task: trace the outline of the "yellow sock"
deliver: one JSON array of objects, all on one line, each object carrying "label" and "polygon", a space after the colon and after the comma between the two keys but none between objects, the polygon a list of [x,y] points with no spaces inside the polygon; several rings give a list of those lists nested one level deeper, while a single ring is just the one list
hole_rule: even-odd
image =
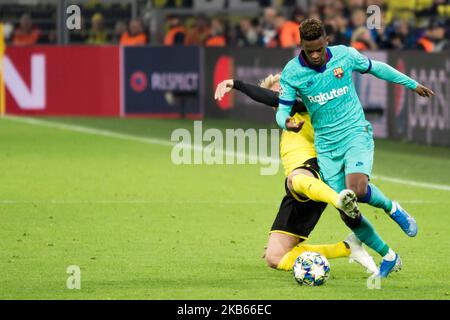
[{"label": "yellow sock", "polygon": [[280,270],[290,271],[292,268],[297,257],[302,253],[307,251],[316,252],[320,253],[328,259],[332,259],[342,257],[348,257],[351,252],[347,247],[343,241],[335,244],[325,245],[311,245],[299,244],[294,247],[287,253],[283,257],[276,268]]},{"label": "yellow sock", "polygon": [[328,203],[336,207],[338,202],[339,196],[335,191],[322,181],[319,179],[302,174],[297,174],[292,179],[292,186],[295,192],[301,195],[305,195],[310,199],[315,201]]}]

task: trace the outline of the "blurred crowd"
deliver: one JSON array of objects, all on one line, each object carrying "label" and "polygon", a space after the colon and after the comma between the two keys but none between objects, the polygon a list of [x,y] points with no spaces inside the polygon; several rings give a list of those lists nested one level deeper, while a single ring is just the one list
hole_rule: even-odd
[{"label": "blurred crowd", "polygon": [[[204,14],[193,16],[169,14],[165,17],[164,26],[151,38],[147,22],[140,18],[128,20],[116,19],[113,30],[105,28],[105,19],[101,12],[95,13],[86,21],[82,18],[82,29],[70,31],[70,43],[99,45],[104,44],[117,44],[131,46],[153,44],[170,46],[175,45],[195,45],[213,47],[233,46],[244,47],[250,46],[274,48],[279,47],[288,48],[297,46],[300,40],[298,29],[302,20],[312,17],[319,18],[324,22],[331,45],[338,44],[350,45],[361,51],[384,49],[419,49],[428,52],[437,52],[450,49],[449,31],[450,23],[450,0],[429,0],[429,5],[420,7],[404,8],[400,0],[316,0],[306,8],[298,7],[284,8],[264,7],[258,16],[234,15],[208,16]],[[31,14],[24,13],[12,31],[9,41],[12,45],[31,45],[39,43],[56,43],[56,32],[51,32],[44,39],[37,24],[34,24]],[[381,10],[379,24],[368,28],[367,19],[372,15],[366,11],[369,5],[377,5]],[[378,19],[371,18],[376,23]]]},{"label": "blurred crowd", "polygon": [[[124,20],[117,20],[113,31],[107,30],[105,26],[103,14],[99,13],[94,13],[90,20],[90,27],[86,28],[83,19],[81,28],[77,30],[72,30],[69,34],[69,44],[76,44],[100,45],[107,44],[119,44],[128,46],[147,45],[149,41],[148,31],[142,19],[138,18],[131,19],[128,23]],[[14,28],[5,28],[12,31],[7,36],[7,42],[12,45],[17,46],[28,46],[38,44],[56,44],[56,31],[53,30],[46,36],[42,33],[38,25],[34,24],[32,20],[32,16],[28,13],[24,13],[20,18],[18,23]]]},{"label": "blurred crowd", "polygon": [[[265,7],[261,16],[257,17],[243,17],[233,24],[232,19],[210,18],[202,14],[196,17],[194,23],[186,23],[190,18],[185,18],[175,15],[169,15],[166,19],[166,34],[162,42],[166,45],[240,46],[275,47],[289,48],[297,46],[299,42],[299,24],[306,18],[317,18],[323,20],[328,35],[330,45],[341,44],[350,45],[361,51],[367,50],[390,49],[417,49],[429,52],[437,52],[450,49],[450,0],[436,0],[430,1],[430,5],[419,10],[415,7],[405,9],[400,1],[370,0],[318,0],[306,9],[296,7],[289,10],[280,11],[272,7]],[[372,14],[367,12],[367,8],[371,5],[377,5],[380,9],[379,25],[367,26],[367,20]],[[376,23],[377,19],[373,17],[372,21]],[[400,2],[399,8],[395,5]]]}]

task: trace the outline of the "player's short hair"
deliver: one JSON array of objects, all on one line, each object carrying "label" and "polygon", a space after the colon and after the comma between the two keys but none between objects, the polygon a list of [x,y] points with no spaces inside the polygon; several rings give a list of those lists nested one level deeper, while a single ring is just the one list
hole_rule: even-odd
[{"label": "player's short hair", "polygon": [[320,20],[312,18],[310,18],[303,21],[300,26],[300,35],[301,39],[309,41],[316,40],[322,37],[326,36],[326,33],[324,25]]},{"label": "player's short hair", "polygon": [[275,84],[280,81],[281,74],[275,74],[277,75],[270,74],[260,82],[260,87],[267,89],[269,89]]}]

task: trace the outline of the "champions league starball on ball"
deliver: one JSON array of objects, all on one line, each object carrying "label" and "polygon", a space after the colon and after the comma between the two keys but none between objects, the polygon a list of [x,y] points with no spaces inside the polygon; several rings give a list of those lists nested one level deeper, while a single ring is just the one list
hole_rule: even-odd
[{"label": "champions league starball on ball", "polygon": [[318,253],[314,252],[305,252],[298,256],[294,264],[293,269],[293,274],[295,279],[300,285],[315,286],[323,285],[329,277],[330,269],[330,265],[327,259],[323,256]]}]

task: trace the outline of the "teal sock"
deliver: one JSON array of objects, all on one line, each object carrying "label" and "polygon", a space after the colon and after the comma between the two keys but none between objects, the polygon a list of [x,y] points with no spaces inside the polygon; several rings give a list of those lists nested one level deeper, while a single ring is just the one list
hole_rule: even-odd
[{"label": "teal sock", "polygon": [[384,256],[389,252],[389,247],[381,238],[376,232],[368,220],[363,216],[361,216],[361,221],[358,227],[352,229],[358,239],[382,256]]},{"label": "teal sock", "polygon": [[374,185],[370,183],[368,186],[367,193],[365,197],[361,199],[358,200],[363,203],[367,203],[374,207],[383,209],[388,212],[389,212],[389,214],[392,209],[393,203],[392,205],[392,200],[387,197]]}]

